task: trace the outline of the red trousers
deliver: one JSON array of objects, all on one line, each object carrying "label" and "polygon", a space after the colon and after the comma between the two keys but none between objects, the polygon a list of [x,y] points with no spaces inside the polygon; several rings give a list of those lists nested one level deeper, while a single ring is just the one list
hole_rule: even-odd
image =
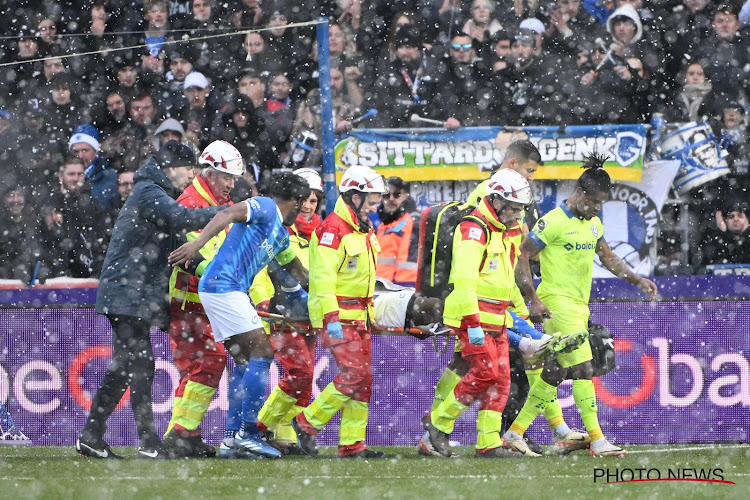
[{"label": "red trousers", "polygon": [[495,337],[485,332],[484,345],[478,346],[469,343],[467,328],[456,329],[462,349],[462,354],[470,365],[470,369],[454,389],[454,395],[459,402],[467,406],[472,405],[477,399],[481,402],[480,410],[490,410],[502,413],[506,404],[510,389],[510,370],[508,350],[509,346],[507,333],[503,332]]},{"label": "red trousers", "polygon": [[171,312],[171,319],[169,331],[171,347],[175,363],[180,372],[180,382],[175,392],[175,397],[182,397],[186,384],[190,381],[214,388],[218,387],[227,359],[227,355],[223,344],[216,342],[212,334],[212,329],[207,317],[201,314],[184,311],[180,309],[173,308]]},{"label": "red trousers", "polygon": [[371,334],[366,328],[350,325],[343,325],[343,340],[332,339],[326,332],[321,333],[322,346],[329,348],[337,364],[339,372],[333,381],[334,387],[343,394],[361,402],[369,402],[372,388],[371,339]]},{"label": "red trousers", "polygon": [[279,381],[278,386],[284,393],[297,398],[296,406],[307,407],[311,400],[315,361],[315,352],[317,341],[317,335],[302,335],[286,327],[281,331],[274,331],[270,336],[270,341],[276,357],[284,369],[284,377]]}]

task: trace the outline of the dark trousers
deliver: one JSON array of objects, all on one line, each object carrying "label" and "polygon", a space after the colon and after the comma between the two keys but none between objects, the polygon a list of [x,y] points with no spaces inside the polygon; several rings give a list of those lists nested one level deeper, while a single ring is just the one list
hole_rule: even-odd
[{"label": "dark trousers", "polygon": [[112,359],[101,384],[92,401],[91,409],[83,432],[100,439],[106,431],[106,421],[114,411],[128,388],[130,388],[130,399],[135,419],[141,446],[150,447],[161,442],[156,433],[152,408],[152,387],[155,371],[155,363],[149,331],[151,325],[142,319],[130,316],[106,315],[113,329],[113,348]]},{"label": "dark trousers", "polygon": [[516,418],[527,398],[530,389],[528,380],[525,371],[525,367],[523,359],[520,353],[516,350],[509,351],[510,379],[510,393],[504,410],[502,416],[502,434],[507,430]]}]

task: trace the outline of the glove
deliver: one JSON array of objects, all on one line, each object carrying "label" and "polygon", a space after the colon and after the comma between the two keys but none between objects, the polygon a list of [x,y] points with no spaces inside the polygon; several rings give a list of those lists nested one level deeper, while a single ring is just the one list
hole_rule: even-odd
[{"label": "glove", "polygon": [[341,323],[338,321],[334,322],[328,323],[327,328],[327,332],[330,337],[337,340],[343,340],[343,329]]},{"label": "glove", "polygon": [[288,318],[292,318],[302,320],[309,319],[308,306],[308,293],[300,288],[293,291],[282,290],[283,303],[285,304],[285,314]]},{"label": "glove", "polygon": [[467,331],[469,338],[469,342],[473,345],[484,345],[484,333],[482,327],[470,327]]}]

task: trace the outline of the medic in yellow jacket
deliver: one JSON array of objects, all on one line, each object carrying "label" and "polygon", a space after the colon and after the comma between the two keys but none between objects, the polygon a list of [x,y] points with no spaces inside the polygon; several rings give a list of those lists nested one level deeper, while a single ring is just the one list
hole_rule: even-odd
[{"label": "medic in yellow jacket", "polygon": [[[198,457],[215,455],[215,449],[204,444],[201,439],[200,425],[217,389],[226,364],[226,352],[222,343],[215,342],[212,329],[198,295],[198,283],[203,270],[214,257],[225,239],[229,226],[211,239],[199,251],[203,260],[190,273],[179,267],[174,267],[169,283],[170,307],[170,325],[169,332],[173,356],[180,373],[180,381],[175,392],[174,406],[164,443],[176,457]],[[198,162],[204,168],[176,201],[189,208],[203,208],[212,206],[232,204],[229,195],[235,181],[244,171],[244,164],[240,152],[226,141],[214,141],[206,147]],[[199,237],[201,231],[194,231],[187,234],[187,241],[193,241]]]},{"label": "medic in yellow jacket", "polygon": [[339,373],[312,403],[292,421],[300,446],[305,454],[317,456],[315,436],[340,409],[342,413],[339,440],[339,456],[355,458],[383,458],[383,453],[370,450],[364,444],[372,382],[370,327],[374,319],[373,298],[375,283],[378,243],[369,221],[368,214],[375,211],[387,189],[384,178],[368,167],[351,165],[343,175],[339,188],[341,195],[337,201],[333,212],[313,234],[310,249],[310,292],[308,306],[312,327],[320,328],[322,345],[330,349],[336,361]]},{"label": "medic in yellow jacket", "polygon": [[515,285],[514,269],[518,256],[517,237],[521,230],[519,223],[524,207],[532,199],[528,181],[515,171],[504,169],[494,173],[487,187],[487,194],[479,203],[476,209],[457,226],[454,236],[451,272],[449,280],[455,287],[445,300],[444,323],[453,327],[459,338],[464,358],[470,363],[470,369],[444,401],[422,421],[427,432],[420,442],[420,449],[449,457],[452,452],[449,440],[456,418],[477,401],[481,403],[477,421],[478,440],[476,446],[476,455],[483,457],[507,456],[507,452],[501,449],[501,416],[510,390],[510,374],[508,360],[508,338],[505,329],[512,321],[506,311]]},{"label": "medic in yellow jacket", "polygon": [[[358,219],[353,209],[340,197],[337,201],[333,212],[313,234],[311,245],[311,274],[310,297],[308,304],[312,327],[323,328],[336,321],[366,329],[368,320],[374,318],[372,299],[374,292],[376,259],[380,248],[374,232],[371,228],[366,232],[360,231]],[[355,335],[351,329],[349,335]]]}]

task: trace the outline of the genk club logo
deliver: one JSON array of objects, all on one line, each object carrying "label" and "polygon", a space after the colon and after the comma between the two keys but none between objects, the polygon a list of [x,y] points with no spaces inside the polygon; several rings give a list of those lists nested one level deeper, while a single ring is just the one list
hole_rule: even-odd
[{"label": "genk club logo", "polygon": [[615,149],[615,153],[618,164],[624,167],[628,167],[637,161],[642,155],[644,147],[644,140],[642,136],[635,132],[623,132],[617,135],[617,143]]},{"label": "genk club logo", "polygon": [[725,479],[725,474],[722,468],[705,467],[699,468],[673,467],[664,468],[644,467],[625,468],[595,467],[593,471],[593,484],[618,484],[644,482],[681,481],[715,483],[735,485],[733,481]]}]

